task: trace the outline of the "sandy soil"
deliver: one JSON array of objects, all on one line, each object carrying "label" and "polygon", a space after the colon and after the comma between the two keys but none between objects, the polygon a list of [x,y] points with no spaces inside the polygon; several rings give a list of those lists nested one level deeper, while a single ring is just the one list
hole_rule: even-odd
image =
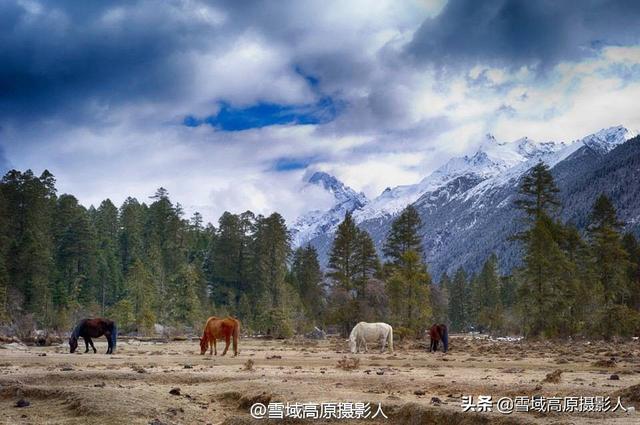
[{"label": "sandy soil", "polygon": [[[394,355],[371,352],[354,356],[347,354],[344,340],[312,341],[278,341],[242,339],[239,357],[199,356],[198,340],[166,343],[119,339],[116,355],[107,356],[104,338],[95,343],[99,354],[68,354],[68,346],[48,347],[27,347],[11,344],[0,349],[0,423],[105,424],[239,424],[268,423],[250,418],[248,406],[254,401],[309,402],[380,402],[389,419],[359,421],[371,424],[539,423],[612,424],[640,423],[640,413],[516,413],[509,415],[497,413],[462,413],[462,395],[491,395],[495,400],[503,396],[615,396],[622,390],[624,406],[640,407],[640,376],[640,346],[638,342],[610,345],[580,342],[565,344],[495,341],[453,335],[449,354],[429,353],[414,344],[397,346]],[[355,370],[343,370],[336,366],[345,355],[349,358],[358,357],[359,365]],[[558,382],[545,382],[545,376],[557,370],[562,371]],[[31,405],[20,408],[15,405],[19,399],[27,399]],[[244,370],[248,360],[253,360],[253,370]],[[169,394],[176,387],[180,389],[180,395]],[[350,424],[358,421],[341,420],[334,422]],[[304,423],[324,423],[316,419]],[[618,380],[611,380],[612,373],[618,375]]]}]

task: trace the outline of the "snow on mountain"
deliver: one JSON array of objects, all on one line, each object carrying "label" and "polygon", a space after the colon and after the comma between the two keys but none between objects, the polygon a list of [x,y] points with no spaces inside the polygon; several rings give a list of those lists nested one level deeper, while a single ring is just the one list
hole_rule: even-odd
[{"label": "snow on mountain", "polygon": [[313,187],[320,187],[333,196],[334,202],[333,206],[327,211],[315,210],[308,212],[297,219],[292,228],[292,242],[295,247],[303,245],[321,233],[332,232],[337,225],[341,222],[347,212],[351,212],[360,209],[366,205],[368,201],[366,197],[362,192],[358,193],[351,188],[347,186],[335,177],[325,172],[318,171],[314,173],[308,178],[305,186],[303,187],[302,192]]},{"label": "snow on mountain", "polygon": [[379,217],[392,216],[421,197],[425,193],[433,191],[462,176],[467,176],[475,179],[484,180],[500,175],[506,171],[520,164],[541,158],[566,147],[564,143],[547,142],[543,143],[537,143],[526,137],[509,143],[497,141],[494,136],[487,134],[479,149],[474,155],[454,158],[450,160],[420,182],[413,185],[399,186],[393,189],[387,188],[383,193],[373,200],[361,210],[354,213],[354,217],[358,223]]},{"label": "snow on mountain", "polygon": [[634,137],[637,136],[637,132],[629,130],[622,126],[610,127],[612,128],[603,129],[598,132],[585,137],[580,140],[581,144],[585,145],[594,150],[600,154],[606,154],[617,146]]},{"label": "snow on mountain", "polygon": [[[620,210],[625,222],[634,224],[640,210],[640,204],[634,200],[636,190],[621,190],[622,184],[636,174],[637,162],[633,157],[640,148],[638,144],[624,144],[638,134],[617,125],[568,143],[554,142],[537,143],[527,137],[506,143],[496,141],[492,136],[487,136],[475,154],[450,160],[417,184],[388,189],[372,201],[349,204],[360,227],[368,231],[380,251],[396,213],[409,204],[413,204],[423,220],[422,239],[430,269],[438,277],[443,271],[454,272],[459,266],[469,270],[477,270],[490,252],[495,252],[501,259],[501,267],[509,271],[517,262],[517,247],[503,242],[516,231],[519,213],[513,206],[513,200],[517,196],[520,177],[539,161],[544,161],[552,170],[560,188],[565,207],[563,219],[584,227],[586,215],[597,195],[604,192],[618,194],[615,200],[626,207]],[[335,228],[342,219],[344,211],[336,205],[331,211],[311,213],[302,223],[317,223],[305,235],[305,241],[317,248],[321,264],[326,265]]]},{"label": "snow on mountain", "polygon": [[[320,187],[331,194],[335,200],[333,206],[325,211],[315,210],[301,216],[292,227],[294,247],[302,245],[321,235],[330,236],[347,212],[352,212],[355,220],[359,224],[386,222],[408,205],[413,204],[422,209],[436,207],[446,199],[452,200],[458,198],[466,202],[470,200],[473,208],[481,209],[486,196],[504,187],[517,185],[519,177],[538,162],[543,161],[552,167],[565,159],[584,151],[581,147],[586,146],[599,154],[603,155],[637,134],[621,126],[604,129],[580,139],[569,142],[536,142],[526,137],[510,142],[500,142],[488,134],[473,155],[453,158],[416,184],[399,186],[386,189],[377,197],[369,202],[363,193],[358,193],[327,173],[317,172],[309,177],[305,187]],[[506,199],[502,205],[506,206],[510,203]]]},{"label": "snow on mountain", "polygon": [[504,172],[482,182],[464,194],[465,199],[475,198],[475,205],[481,202],[483,193],[507,185],[517,185],[519,177],[538,162],[543,160],[549,167],[553,167],[558,163],[572,155],[582,147],[586,146],[603,156],[617,146],[636,136],[636,132],[628,130],[620,125],[600,130],[595,133],[568,143],[557,143],[551,142],[539,144],[539,148],[535,150],[522,146],[521,152],[530,152],[528,156],[523,155],[524,161],[516,164]]}]

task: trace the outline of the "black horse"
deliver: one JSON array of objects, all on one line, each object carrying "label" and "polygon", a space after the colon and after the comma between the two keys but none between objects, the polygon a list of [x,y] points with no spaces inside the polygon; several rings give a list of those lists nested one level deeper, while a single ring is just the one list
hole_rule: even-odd
[{"label": "black horse", "polygon": [[108,319],[98,318],[93,319],[84,319],[79,322],[73,331],[69,339],[70,350],[71,354],[75,352],[78,346],[78,338],[83,337],[86,347],[85,353],[89,352],[89,346],[90,344],[95,354],[97,351],[93,343],[92,338],[96,338],[104,335],[106,337],[108,344],[108,348],[106,354],[112,354],[116,346],[117,332],[116,323]]}]

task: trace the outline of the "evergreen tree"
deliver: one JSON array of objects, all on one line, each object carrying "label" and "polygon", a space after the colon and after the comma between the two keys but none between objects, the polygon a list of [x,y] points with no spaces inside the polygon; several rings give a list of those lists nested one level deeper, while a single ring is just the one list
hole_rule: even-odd
[{"label": "evergreen tree", "polygon": [[171,279],[168,297],[170,307],[169,316],[174,324],[185,324],[193,328],[201,326],[202,322],[205,318],[202,300],[206,299],[206,283],[204,277],[200,268],[192,264],[185,263]]},{"label": "evergreen tree", "polygon": [[366,299],[366,288],[369,281],[380,269],[380,265],[374,243],[369,234],[363,230],[357,230],[354,250],[352,263],[354,268],[354,284],[358,300],[362,302]]},{"label": "evergreen tree", "polygon": [[488,330],[495,331],[499,329],[501,325],[502,308],[500,300],[500,291],[499,293],[500,278],[498,274],[498,263],[496,255],[492,254],[485,263],[480,273],[477,277],[473,293],[473,303],[477,309],[477,314],[475,318],[475,322],[480,332],[484,332]]},{"label": "evergreen tree", "polygon": [[441,276],[439,284],[432,283],[430,290],[431,298],[431,309],[433,313],[433,318],[435,322],[442,323],[449,323],[448,309],[449,297],[449,289],[451,285],[451,281],[446,272]]},{"label": "evergreen tree", "polygon": [[95,229],[97,246],[97,283],[99,294],[101,309],[101,314],[105,315],[105,310],[108,306],[112,305],[124,297],[124,288],[121,264],[119,250],[119,233],[118,210],[111,201],[108,199],[103,201],[93,215],[93,225]]},{"label": "evergreen tree", "polygon": [[409,251],[415,251],[420,257],[423,253],[423,250],[419,233],[421,226],[421,219],[415,207],[408,205],[402,212],[393,222],[383,248],[384,255],[395,265],[399,265],[405,253]]},{"label": "evergreen tree", "polygon": [[355,283],[359,271],[354,263],[354,259],[358,243],[358,230],[350,213],[346,213],[343,222],[338,226],[330,253],[328,266],[330,270],[328,274],[337,285],[347,292],[355,290]]},{"label": "evergreen tree", "polygon": [[416,337],[420,337],[426,324],[432,316],[429,290],[431,283],[431,279],[427,271],[426,265],[421,260],[418,252],[410,250],[404,253],[399,260],[399,266],[395,268],[393,274],[389,277],[387,284],[390,306],[394,323],[398,323],[403,327],[412,331]]},{"label": "evergreen tree", "polygon": [[309,318],[317,325],[323,325],[324,296],[322,286],[322,281],[323,277],[318,258],[316,249],[309,244],[305,247],[300,247],[294,252],[291,270],[293,284],[297,291]]},{"label": "evergreen tree", "polygon": [[524,211],[530,226],[515,237],[523,242],[525,250],[523,272],[523,282],[520,288],[521,311],[528,335],[535,336],[543,334],[556,335],[566,328],[566,321],[569,316],[569,307],[566,302],[567,290],[573,286],[574,268],[559,244],[562,235],[561,228],[551,217],[552,213],[560,204],[557,198],[558,190],[547,165],[540,162],[523,177],[519,191],[521,197],[514,202],[516,206]]},{"label": "evergreen tree", "polygon": [[55,259],[56,267],[54,297],[53,301],[59,315],[60,326],[70,326],[69,319],[75,320],[80,317],[67,317],[67,311],[83,315],[95,313],[96,301],[98,297],[98,292],[96,286],[96,251],[95,236],[87,212],[78,202],[76,198],[70,195],[63,195],[58,198],[55,214],[54,236],[55,240]]},{"label": "evergreen tree", "polygon": [[126,278],[128,291],[127,298],[130,304],[133,308],[133,314],[136,330],[143,333],[150,333],[153,329],[153,327],[156,322],[156,317],[153,306],[155,305],[157,293],[154,287],[153,278],[141,260],[135,260],[129,270]]},{"label": "evergreen tree", "polygon": [[140,204],[136,199],[128,197],[124,202],[119,211],[119,235],[118,233],[121,268],[123,276],[127,274],[130,268],[136,260],[144,260],[144,251],[143,228],[146,212],[146,206]]},{"label": "evergreen tree", "polygon": [[631,333],[635,324],[628,325],[627,321],[629,313],[624,305],[629,299],[628,269],[629,265],[628,253],[624,248],[619,230],[623,224],[619,221],[614,207],[607,196],[601,194],[595,202],[590,219],[590,224],[588,228],[593,255],[593,262],[596,282],[598,290],[595,295],[600,295],[602,300],[597,323],[602,323],[601,333],[604,338],[610,338],[610,328],[613,327],[626,334]]},{"label": "evergreen tree", "polygon": [[283,217],[276,212],[267,217],[258,217],[256,221],[254,261],[255,275],[257,279],[257,289],[261,290],[263,306],[267,309],[265,314],[260,322],[261,327],[276,336],[290,336],[293,330],[293,326],[291,322],[293,314],[299,302],[294,291],[286,281],[287,265],[291,254],[290,235],[286,227]]},{"label": "evergreen tree", "polygon": [[54,271],[54,242],[52,232],[52,218],[56,200],[55,179],[46,169],[40,177],[36,177],[30,169],[22,173],[12,169],[2,179],[4,199],[7,205],[6,221],[8,225],[7,232],[11,236],[4,265],[9,281],[20,299],[17,313],[33,313],[37,321],[46,325],[54,325],[55,313],[52,302],[52,275]]},{"label": "evergreen tree", "polygon": [[466,330],[468,323],[468,315],[467,280],[467,276],[465,272],[461,267],[456,272],[453,280],[448,288],[449,302],[448,301],[450,325],[452,331],[460,332]]},{"label": "evergreen tree", "polygon": [[626,233],[623,238],[623,245],[629,259],[629,264],[627,273],[628,277],[628,287],[627,292],[629,295],[628,302],[628,306],[637,310],[640,311],[640,245],[636,237],[631,233]]},{"label": "evergreen tree", "polygon": [[540,162],[524,176],[520,184],[519,192],[523,196],[515,201],[516,207],[523,210],[532,221],[544,219],[551,211],[560,205],[557,195],[559,192],[548,166],[544,162]]},{"label": "evergreen tree", "polygon": [[6,265],[6,258],[8,254],[9,247],[12,243],[12,236],[9,232],[10,227],[8,214],[7,203],[4,197],[4,187],[0,182],[0,323],[6,322],[9,318],[9,306],[8,302],[9,298],[9,274]]}]

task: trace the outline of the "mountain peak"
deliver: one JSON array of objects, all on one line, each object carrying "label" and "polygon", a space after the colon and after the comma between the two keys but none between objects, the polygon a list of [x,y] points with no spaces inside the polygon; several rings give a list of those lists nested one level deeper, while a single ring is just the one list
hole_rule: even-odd
[{"label": "mountain peak", "polygon": [[369,202],[363,192],[358,193],[331,174],[321,171],[316,171],[307,178],[305,180],[307,184],[321,187],[328,192],[332,194],[334,198],[334,202],[331,208],[326,211],[322,211],[314,210],[307,213],[298,218],[293,227],[293,242],[294,246],[300,246],[307,242],[317,235],[332,231],[343,219],[347,212],[351,213],[364,207]]},{"label": "mountain peak", "polygon": [[366,196],[362,193],[357,192],[329,173],[322,171],[316,171],[307,179],[307,183],[319,186],[332,193],[338,202],[342,202],[354,200],[362,204],[366,203]]},{"label": "mountain peak", "polygon": [[317,171],[311,174],[307,180],[308,183],[317,184],[322,184],[326,187],[327,186],[331,186],[339,182],[338,181],[337,178],[323,171]]},{"label": "mountain peak", "polygon": [[617,146],[634,137],[638,134],[629,130],[621,125],[619,125],[603,129],[580,139],[580,142],[598,153],[603,154],[607,153]]}]

